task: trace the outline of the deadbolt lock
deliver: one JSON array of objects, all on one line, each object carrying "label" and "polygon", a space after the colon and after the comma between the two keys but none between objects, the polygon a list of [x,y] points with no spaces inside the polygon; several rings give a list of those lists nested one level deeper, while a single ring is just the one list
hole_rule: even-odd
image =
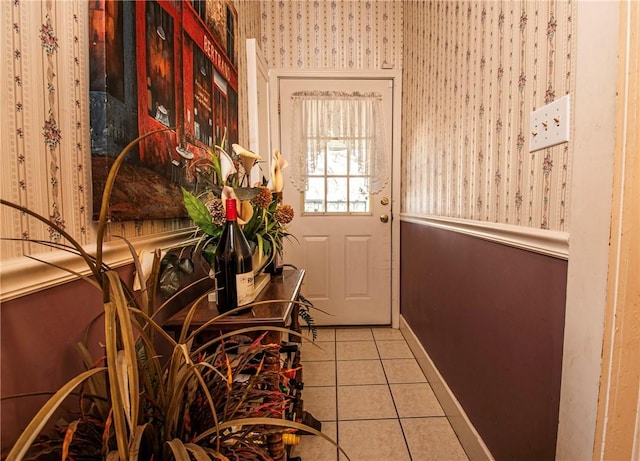
[{"label": "deadbolt lock", "polygon": [[380,202],[381,204],[386,206],[387,205],[389,204],[389,198],[387,197],[383,197]]}]

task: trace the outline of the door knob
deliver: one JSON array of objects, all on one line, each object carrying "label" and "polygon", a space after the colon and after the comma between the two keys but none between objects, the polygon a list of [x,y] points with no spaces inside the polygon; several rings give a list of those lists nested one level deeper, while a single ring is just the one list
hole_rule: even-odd
[{"label": "door knob", "polygon": [[389,220],[389,216],[386,214],[382,214],[380,217],[380,221],[384,223],[387,223]]}]

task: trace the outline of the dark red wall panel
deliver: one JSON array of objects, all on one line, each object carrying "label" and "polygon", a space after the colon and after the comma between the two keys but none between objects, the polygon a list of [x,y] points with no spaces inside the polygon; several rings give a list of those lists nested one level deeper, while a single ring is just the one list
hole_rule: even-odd
[{"label": "dark red wall panel", "polygon": [[[31,419],[49,397],[71,378],[84,370],[81,357],[74,344],[87,341],[94,358],[102,357],[102,350],[100,345],[104,343],[104,325],[102,292],[85,281],[74,281],[2,303],[0,332],[1,350],[1,397],[38,392],[50,393],[49,395],[21,397],[1,401],[2,445],[3,453],[10,447]],[[133,280],[133,265],[118,269],[124,280]],[[70,397],[69,409],[77,410],[77,398]]]},{"label": "dark red wall panel", "polygon": [[449,231],[403,221],[401,225],[401,313],[426,350],[490,450],[497,460],[551,460],[555,458],[562,359],[567,268],[567,261]]}]

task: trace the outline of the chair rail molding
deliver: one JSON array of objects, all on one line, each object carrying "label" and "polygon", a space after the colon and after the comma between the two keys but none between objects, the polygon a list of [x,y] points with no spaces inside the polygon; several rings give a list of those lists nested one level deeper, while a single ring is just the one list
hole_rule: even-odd
[{"label": "chair rail molding", "polygon": [[447,217],[418,215],[404,213],[400,215],[401,221],[428,226],[468,235],[490,241],[542,254],[565,260],[568,260],[569,250],[569,232],[555,231],[503,224]]},{"label": "chair rail molding", "polygon": [[[0,261],[0,302],[4,302],[78,279],[79,277],[70,271],[83,275],[89,275],[90,271],[82,258],[74,254],[61,250],[58,251],[19,257]],[[143,251],[165,250],[186,245],[193,242],[194,228],[188,228],[178,231],[173,231],[129,239],[139,255]],[[133,263],[133,258],[125,241],[121,239],[117,239],[111,242],[106,242],[103,247],[104,262],[112,268],[116,268]],[[95,255],[95,244],[85,245],[84,249],[91,255]],[[59,269],[62,267],[68,270]]]}]

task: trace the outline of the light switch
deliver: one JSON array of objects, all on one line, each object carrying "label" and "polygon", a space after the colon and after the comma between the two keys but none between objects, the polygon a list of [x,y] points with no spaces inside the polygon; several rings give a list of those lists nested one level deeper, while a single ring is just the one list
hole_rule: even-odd
[{"label": "light switch", "polygon": [[529,151],[532,152],[544,148],[552,146],[569,141],[570,95],[565,96],[542,107],[532,112],[530,116],[530,136]]}]

